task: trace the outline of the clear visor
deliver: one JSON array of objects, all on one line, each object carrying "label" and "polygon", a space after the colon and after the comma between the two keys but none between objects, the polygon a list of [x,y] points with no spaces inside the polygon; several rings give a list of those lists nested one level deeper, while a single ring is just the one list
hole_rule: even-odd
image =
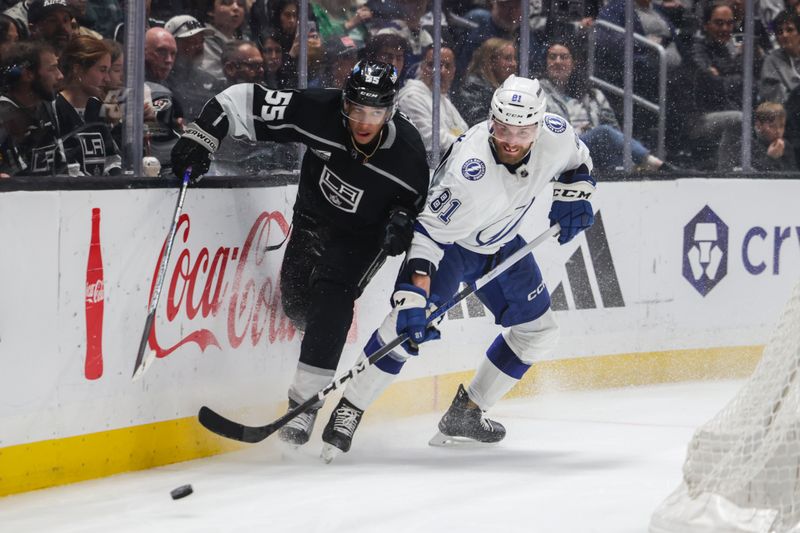
[{"label": "clear visor", "polygon": [[536,138],[538,131],[538,124],[523,126],[513,126],[498,121],[492,118],[489,122],[490,135],[498,142],[515,145],[526,146],[533,143]]},{"label": "clear visor", "polygon": [[346,99],[343,105],[343,113],[346,118],[361,123],[375,125],[386,123],[390,117],[390,112],[391,108],[387,107],[374,107],[361,105]]}]

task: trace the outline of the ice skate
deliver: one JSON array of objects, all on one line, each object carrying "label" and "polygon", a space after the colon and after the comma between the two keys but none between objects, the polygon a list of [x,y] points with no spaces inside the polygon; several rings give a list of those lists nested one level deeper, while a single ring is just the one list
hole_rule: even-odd
[{"label": "ice skate", "polygon": [[321,458],[328,464],[341,453],[349,451],[352,443],[353,436],[361,420],[364,411],[358,408],[343,397],[332,413],[328,423],[323,432],[322,439],[324,443],[321,454]]},{"label": "ice skate", "polygon": [[[319,407],[309,409],[295,417],[279,430],[279,436],[282,441],[295,447],[303,445],[307,443],[310,437],[317,415]],[[290,399],[287,413],[295,408],[300,404]]]},{"label": "ice skate", "polygon": [[468,407],[469,397],[463,385],[459,385],[456,395],[451,405],[438,424],[439,432],[428,443],[432,446],[444,446],[468,444],[477,445],[493,444],[503,439],[506,432],[504,426],[483,416],[483,411],[477,407]]}]

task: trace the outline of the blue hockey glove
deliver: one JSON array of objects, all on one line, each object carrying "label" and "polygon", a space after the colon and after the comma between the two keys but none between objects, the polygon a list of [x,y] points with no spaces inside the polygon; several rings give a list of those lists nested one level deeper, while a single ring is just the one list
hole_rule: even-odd
[{"label": "blue hockey glove", "polygon": [[577,174],[569,178],[569,183],[559,181],[554,183],[554,193],[552,205],[549,215],[551,226],[557,223],[561,225],[561,231],[558,239],[560,244],[565,244],[574,238],[577,234],[591,226],[594,221],[593,207],[589,201],[595,189],[595,181],[589,174]]},{"label": "blue hockey glove", "polygon": [[428,300],[424,290],[411,284],[399,284],[392,298],[392,305],[397,313],[396,328],[397,335],[407,334],[410,339],[402,345],[410,355],[418,355],[418,345],[431,340],[439,339],[442,334],[434,327],[428,327]]}]

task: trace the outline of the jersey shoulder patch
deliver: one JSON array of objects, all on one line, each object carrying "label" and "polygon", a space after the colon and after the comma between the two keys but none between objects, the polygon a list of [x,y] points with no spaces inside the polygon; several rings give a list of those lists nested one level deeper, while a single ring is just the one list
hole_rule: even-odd
[{"label": "jersey shoulder patch", "polygon": [[567,124],[566,120],[561,117],[557,115],[545,114],[544,121],[546,127],[554,133],[559,134],[565,132],[567,128]]},{"label": "jersey shoulder patch", "polygon": [[486,165],[481,159],[473,157],[464,162],[461,168],[461,173],[463,177],[470,181],[476,181],[482,178],[486,172]]}]

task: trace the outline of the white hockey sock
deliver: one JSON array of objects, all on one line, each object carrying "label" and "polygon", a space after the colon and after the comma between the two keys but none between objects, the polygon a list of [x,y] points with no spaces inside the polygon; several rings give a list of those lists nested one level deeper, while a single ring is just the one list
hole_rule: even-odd
[{"label": "white hockey sock", "polygon": [[478,368],[467,390],[470,399],[479,406],[482,410],[486,411],[499,401],[505,394],[511,390],[519,380],[508,375],[497,368],[488,358],[484,358]]},{"label": "white hockey sock", "polygon": [[332,382],[335,372],[334,370],[324,369],[315,367],[299,362],[296,372],[288,393],[290,399],[298,403],[301,403],[314,396],[325,387]]},{"label": "white hockey sock", "polygon": [[[366,410],[377,398],[392,382],[396,376],[382,370],[375,365],[371,365],[363,372],[351,379],[346,388],[343,396],[354,405],[362,410]],[[358,361],[364,360],[365,356],[363,351]]]}]

